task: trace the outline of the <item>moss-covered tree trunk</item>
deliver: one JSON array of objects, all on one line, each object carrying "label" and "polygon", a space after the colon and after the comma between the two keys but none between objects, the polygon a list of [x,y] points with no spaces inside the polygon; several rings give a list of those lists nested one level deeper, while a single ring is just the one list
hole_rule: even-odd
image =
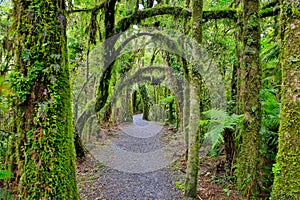
[{"label": "moss-covered tree trunk", "polygon": [[11,75],[12,88],[16,96],[15,100],[16,118],[13,137],[8,151],[7,160],[7,167],[14,173],[14,177],[8,183],[8,187],[21,199],[79,199],[77,192],[75,168],[75,155],[73,125],[73,116],[71,102],[70,79],[69,75],[66,30],[65,2],[56,0],[49,1],[41,0],[37,1],[14,0],[15,34],[15,45],[16,47],[15,68]]},{"label": "moss-covered tree trunk", "polygon": [[261,85],[261,71],[259,54],[260,50],[260,28],[258,12],[259,8],[259,0],[243,0],[243,18],[243,61],[242,65],[244,74],[242,74],[244,82],[244,94],[242,103],[244,115],[245,115],[242,132],[242,142],[240,145],[240,149],[238,157],[237,174],[237,184],[238,188],[248,199],[253,195],[257,194],[259,181],[258,180],[260,168],[259,156],[260,134],[260,128],[261,118],[259,96]]},{"label": "moss-covered tree trunk", "polygon": [[293,0],[284,0],[280,2],[282,6],[281,13],[281,56],[282,78],[282,92],[281,103],[280,124],[278,144],[278,153],[276,159],[276,163],[273,171],[275,176],[274,181],[272,195],[272,200],[283,199],[297,200],[300,199],[300,162],[299,164],[300,156],[300,53],[299,55],[300,47],[300,7],[299,3]]},{"label": "moss-covered tree trunk", "polygon": [[[114,47],[116,40],[117,39],[111,39],[111,38],[114,34],[114,30],[115,26],[114,27],[115,19],[115,8],[116,0],[107,0],[104,5],[105,19],[104,17],[105,33],[105,38],[107,41],[110,37],[110,42],[104,42],[104,62],[103,71],[100,77],[99,76],[99,81],[96,93],[96,98],[95,111],[98,112],[105,107],[109,108],[109,107],[108,103],[110,82],[112,74],[112,69],[115,61],[111,62],[112,58],[111,56],[115,53]],[[110,117],[109,115],[108,120]],[[106,112],[109,113],[111,112]]]},{"label": "moss-covered tree trunk", "polygon": [[127,86],[125,86],[122,92],[121,103],[121,117],[120,121],[123,122],[131,122],[132,120],[131,112],[130,107],[130,88]]},{"label": "moss-covered tree trunk", "polygon": [[[198,71],[194,69],[197,66],[190,66],[189,73],[190,91],[190,95],[191,99],[190,103],[189,132],[189,145],[186,175],[185,188],[185,196],[189,198],[196,198],[197,196],[198,173],[199,169],[199,162],[200,140],[200,129],[199,124],[201,108],[200,107],[201,81],[193,72]],[[195,52],[200,48],[196,48],[202,43],[202,18],[203,0],[192,0],[192,27],[194,43],[193,53],[195,57],[200,52]]]}]

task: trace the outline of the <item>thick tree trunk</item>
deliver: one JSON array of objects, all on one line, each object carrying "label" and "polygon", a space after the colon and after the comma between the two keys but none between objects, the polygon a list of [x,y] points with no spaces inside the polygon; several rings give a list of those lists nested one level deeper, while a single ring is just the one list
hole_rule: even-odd
[{"label": "thick tree trunk", "polygon": [[[300,166],[299,162],[300,154],[300,80],[300,59],[299,54],[300,48],[299,43],[300,45],[300,25],[299,12],[300,8],[299,3],[293,0],[285,0],[281,1],[282,8],[281,15],[281,56],[282,78],[282,93],[281,102],[280,125],[278,143],[278,151],[275,166],[273,170],[275,175],[272,194],[272,200],[283,199],[287,199],[296,200],[300,199]],[[287,15],[288,12],[291,15]]]},{"label": "thick tree trunk", "polygon": [[258,192],[259,184],[258,180],[260,168],[259,156],[260,140],[260,128],[261,118],[259,96],[261,85],[261,72],[259,55],[260,49],[260,28],[258,12],[259,8],[259,0],[243,0],[244,7],[243,10],[244,21],[243,28],[243,52],[244,50],[243,59],[243,65],[242,65],[244,73],[243,75],[244,85],[243,107],[243,111],[245,116],[242,132],[242,143],[240,146],[240,151],[238,156],[237,173],[237,187],[248,199]]},{"label": "thick tree trunk", "polygon": [[16,96],[16,107],[17,116],[15,126],[15,134],[12,139],[8,154],[7,166],[15,175],[7,185],[22,199],[79,199],[77,192],[75,168],[75,157],[73,119],[71,100],[70,82],[68,61],[66,29],[65,2],[56,0],[48,1],[41,0],[37,1],[16,0],[14,3],[16,54],[15,70],[12,74],[12,88]]}]

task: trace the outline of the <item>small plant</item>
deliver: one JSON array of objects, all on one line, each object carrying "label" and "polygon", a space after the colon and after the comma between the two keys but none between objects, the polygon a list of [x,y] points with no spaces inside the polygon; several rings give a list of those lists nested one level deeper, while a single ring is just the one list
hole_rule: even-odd
[{"label": "small plant", "polygon": [[176,188],[181,190],[184,189],[184,184],[182,182],[178,181],[175,182]]},{"label": "small plant", "polygon": [[225,188],[223,189],[227,196],[229,197],[231,193],[230,194],[230,189],[229,188]]}]

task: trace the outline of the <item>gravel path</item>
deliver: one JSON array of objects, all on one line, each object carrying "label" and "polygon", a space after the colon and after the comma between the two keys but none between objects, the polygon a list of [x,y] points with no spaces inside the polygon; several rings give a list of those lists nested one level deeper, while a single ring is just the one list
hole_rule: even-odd
[{"label": "gravel path", "polygon": [[[157,123],[142,120],[142,115],[135,115],[132,124],[127,124],[120,126],[116,136],[104,145],[92,145],[90,151],[96,160],[103,164],[104,167],[98,172],[99,174],[98,180],[101,184],[101,194],[102,198],[97,199],[118,200],[178,200],[182,199],[181,191],[176,189],[175,182],[179,180],[182,181],[182,174],[173,170],[169,167],[170,163],[176,159],[182,153],[178,148],[180,139],[175,135],[170,140],[162,139],[165,133],[162,127]],[[175,146],[177,149],[173,150]]]}]

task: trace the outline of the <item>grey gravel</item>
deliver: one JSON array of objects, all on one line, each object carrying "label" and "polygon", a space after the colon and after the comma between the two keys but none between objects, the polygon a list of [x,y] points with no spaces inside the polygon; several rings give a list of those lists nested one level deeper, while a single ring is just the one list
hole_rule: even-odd
[{"label": "grey gravel", "polygon": [[181,191],[175,188],[175,180],[180,178],[180,173],[170,172],[166,169],[145,173],[131,173],[121,172],[117,170],[109,168],[105,168],[103,176],[100,176],[100,180],[102,181],[102,189],[104,193],[104,197],[108,200],[172,200],[178,200],[182,199]]},{"label": "grey gravel", "polygon": [[[182,199],[182,191],[176,188],[175,181],[183,181],[183,175],[179,172],[174,171],[174,169],[169,166],[172,160],[178,158],[181,150],[172,148],[182,146],[175,142],[162,142],[162,137],[164,133],[163,128],[160,124],[154,122],[150,122],[142,120],[142,115],[135,115],[132,124],[127,124],[120,127],[116,137],[112,138],[106,145],[95,145],[89,150],[97,161],[105,166],[99,171],[99,181],[102,185],[101,192],[105,199],[110,200],[176,200]],[[185,151],[183,146],[182,152]],[[181,141],[177,139],[176,141]]]}]

